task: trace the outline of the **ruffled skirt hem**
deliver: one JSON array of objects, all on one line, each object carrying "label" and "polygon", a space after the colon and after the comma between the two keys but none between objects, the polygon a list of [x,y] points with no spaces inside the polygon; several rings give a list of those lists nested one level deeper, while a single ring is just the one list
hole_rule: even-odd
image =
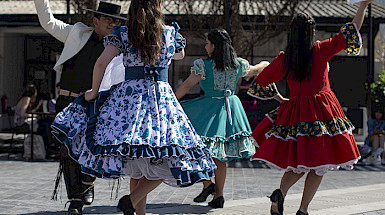
[{"label": "ruffled skirt hem", "polygon": [[233,160],[244,159],[250,159],[255,152],[255,139],[250,136],[250,132],[246,131],[243,131],[239,133],[227,138],[218,136],[212,137],[201,137],[203,142],[207,147],[213,154],[212,157],[217,159],[223,162],[228,162]]},{"label": "ruffled skirt hem", "polygon": [[[143,80],[134,80],[123,82],[114,86],[108,91],[101,92],[95,102],[91,103],[85,101],[84,96],[80,96],[60,113],[58,115],[52,125],[54,136],[68,148],[69,155],[81,165],[83,172],[100,178],[118,178],[123,175],[127,175],[126,168],[132,161],[144,158],[152,165],[158,165],[166,162],[174,179],[169,184],[180,186],[187,186],[214,176],[215,164],[211,157],[211,153],[205,146],[192,126],[175,97],[168,83]],[[165,177],[165,181],[171,181]]]},{"label": "ruffled skirt hem", "polygon": [[354,167],[353,165],[357,163],[360,158],[359,156],[357,159],[354,159],[344,163],[340,164],[326,164],[319,166],[314,167],[310,167],[302,165],[298,165],[297,167],[288,166],[284,168],[277,165],[267,160],[259,158],[254,158],[250,160],[257,160],[265,162],[270,168],[274,169],[283,170],[286,172],[292,171],[297,174],[306,173],[311,172],[309,171],[314,170],[317,175],[322,176],[326,174],[328,170],[337,170],[341,168],[348,169],[353,169]]},{"label": "ruffled skirt hem", "polygon": [[[148,159],[151,165],[157,166],[162,163],[167,162],[170,173],[173,177],[174,181],[168,177],[161,177],[158,179],[164,179],[166,183],[172,186],[188,186],[201,181],[208,180],[214,176],[214,170],[216,167],[211,157],[207,155],[212,153],[206,148],[196,148],[184,149],[179,146],[152,147],[148,145],[128,145],[130,149],[123,147],[129,153],[124,153],[117,149],[114,153],[94,155],[89,149],[87,145],[83,145],[81,150],[76,154],[67,135],[55,129],[53,134],[56,139],[67,147],[70,157],[79,163],[82,167],[82,171],[86,174],[100,178],[109,179],[116,179],[123,175],[132,176],[136,176],[126,172],[127,168],[133,160]],[[143,176],[151,180],[151,176],[144,174]],[[110,169],[109,167],[115,167],[114,169]]]}]

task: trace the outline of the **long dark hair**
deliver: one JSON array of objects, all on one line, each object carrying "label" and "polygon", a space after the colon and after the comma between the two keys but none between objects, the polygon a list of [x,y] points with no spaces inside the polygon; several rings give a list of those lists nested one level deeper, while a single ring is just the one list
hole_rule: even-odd
[{"label": "long dark hair", "polygon": [[211,59],[213,60],[215,64],[215,68],[218,70],[229,70],[238,68],[239,64],[237,60],[237,55],[231,43],[231,39],[229,35],[225,30],[221,29],[215,29],[207,34],[207,39],[215,46],[214,49],[213,53],[210,58]]},{"label": "long dark hair", "polygon": [[126,26],[128,27],[128,37],[132,45],[136,55],[141,57],[141,60],[146,64],[150,63],[155,64],[156,59],[160,59],[161,55],[162,35],[163,31],[164,21],[163,16],[161,10],[161,0],[132,0],[130,6],[127,18]]},{"label": "long dark hair", "polygon": [[288,78],[300,81],[310,77],[312,63],[313,51],[313,42],[315,26],[315,20],[309,15],[305,13],[298,13],[293,19],[291,23],[290,28],[289,42],[287,46],[285,51],[284,66],[286,70],[286,78]]}]

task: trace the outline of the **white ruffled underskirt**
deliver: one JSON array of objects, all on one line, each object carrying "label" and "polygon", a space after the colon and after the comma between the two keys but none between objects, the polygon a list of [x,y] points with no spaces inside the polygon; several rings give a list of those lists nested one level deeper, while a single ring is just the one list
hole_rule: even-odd
[{"label": "white ruffled underskirt", "polygon": [[126,163],[125,171],[126,175],[134,179],[139,179],[143,177],[144,177],[149,180],[164,180],[165,183],[170,185],[173,186],[177,186],[176,181],[171,172],[167,160],[163,159],[161,163],[154,164],[151,162],[151,158],[137,158],[139,159],[128,160]]},{"label": "white ruffled underskirt", "polygon": [[344,163],[340,164],[327,164],[319,166],[313,167],[308,167],[303,165],[299,165],[296,167],[289,166],[286,168],[282,168],[269,161],[265,160],[266,159],[256,158],[252,159],[253,161],[255,160],[259,160],[265,162],[270,168],[274,169],[283,170],[286,172],[292,171],[297,174],[306,173],[310,172],[311,170],[315,170],[316,175],[321,176],[325,175],[329,170],[337,170],[341,168],[343,168],[349,170],[353,169],[354,167],[353,165],[357,163],[360,158],[359,156],[357,159],[354,159]]}]

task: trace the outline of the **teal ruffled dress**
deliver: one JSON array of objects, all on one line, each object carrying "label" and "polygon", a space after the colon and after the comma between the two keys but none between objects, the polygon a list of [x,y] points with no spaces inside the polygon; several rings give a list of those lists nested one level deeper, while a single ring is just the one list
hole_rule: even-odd
[{"label": "teal ruffled dress", "polygon": [[255,152],[254,140],[251,136],[251,129],[247,117],[240,100],[234,93],[238,79],[245,75],[249,72],[250,68],[248,61],[238,57],[239,66],[236,70],[220,71],[215,70],[214,61],[201,59],[195,60],[191,72],[197,75],[201,75],[202,79],[199,84],[204,92],[204,96],[186,101],[182,101],[181,104],[185,112],[188,116],[196,131],[200,135],[203,142],[207,147],[213,153],[212,157],[224,162],[227,162],[236,159],[250,159]]}]

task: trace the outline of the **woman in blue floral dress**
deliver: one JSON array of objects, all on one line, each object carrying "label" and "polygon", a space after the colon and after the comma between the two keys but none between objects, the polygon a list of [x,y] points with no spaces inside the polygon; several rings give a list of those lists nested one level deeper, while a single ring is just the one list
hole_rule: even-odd
[{"label": "woman in blue floral dress", "polygon": [[255,73],[269,63],[265,62],[251,67],[246,59],[238,58],[232,46],[230,37],[225,30],[213,30],[207,36],[205,47],[209,57],[207,60],[199,59],[194,61],[194,65],[191,69],[191,74],[175,93],[178,99],[182,98],[189,90],[193,86],[199,83],[205,94],[201,97],[187,101],[183,101],[181,104],[201,138],[213,154],[214,160],[218,168],[215,172],[215,184],[210,181],[205,182],[203,191],[193,200],[196,202],[204,202],[209,195],[215,193],[213,200],[208,205],[215,208],[222,208],[224,203],[223,191],[226,175],[226,162],[236,159],[249,159],[255,152],[255,148],[251,136],[251,129],[246,115],[241,102],[238,97],[234,94],[238,80],[243,76],[246,76],[251,69]]},{"label": "woman in blue floral dress", "polygon": [[[119,201],[118,208],[126,214],[134,214],[135,208],[137,214],[145,214],[146,196],[162,182],[177,186],[188,186],[200,181],[207,180],[214,176],[215,164],[211,158],[211,154],[195,131],[175,96],[168,82],[168,68],[172,59],[182,59],[184,55],[185,39],[178,33],[179,27],[175,22],[170,26],[165,25],[162,17],[160,0],[150,0],[145,1],[133,0],[130,6],[127,25],[115,27],[113,33],[105,38],[105,49],[97,61],[94,68],[92,89],[78,98],[56,116],[53,126],[55,136],[66,145],[72,158],[76,160],[82,167],[83,172],[102,178],[118,178],[123,174],[131,177],[130,187],[131,191],[130,195],[123,196]],[[106,67],[118,53],[123,53],[123,63],[125,67],[125,81],[113,86],[110,90],[97,93]]]}]

